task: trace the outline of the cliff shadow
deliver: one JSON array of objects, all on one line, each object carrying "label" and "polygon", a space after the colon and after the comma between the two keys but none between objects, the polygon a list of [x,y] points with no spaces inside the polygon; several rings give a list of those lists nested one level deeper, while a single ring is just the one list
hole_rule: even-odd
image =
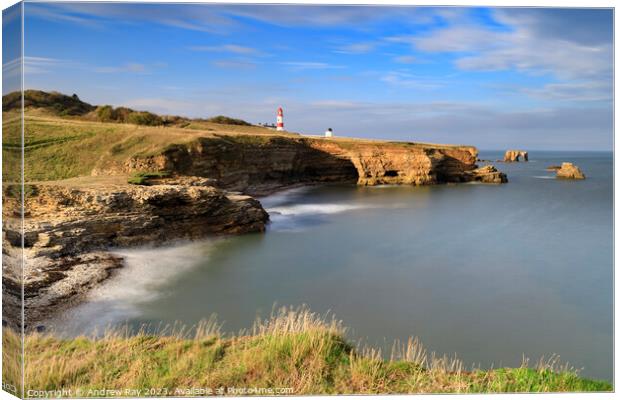
[{"label": "cliff shadow", "polygon": [[225,189],[253,193],[278,187],[307,183],[356,183],[358,179],[358,170],[348,157],[334,154],[313,147],[308,139],[292,137],[262,135],[216,135],[215,137],[201,138],[187,145],[176,145],[165,150],[163,154],[166,158],[167,169],[175,173],[205,177],[217,180],[217,185]]}]

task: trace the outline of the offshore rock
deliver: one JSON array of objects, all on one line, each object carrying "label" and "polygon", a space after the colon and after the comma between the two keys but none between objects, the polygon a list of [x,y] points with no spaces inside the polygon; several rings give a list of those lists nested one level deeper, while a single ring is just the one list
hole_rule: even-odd
[{"label": "offshore rock", "polygon": [[581,180],[586,178],[580,168],[573,164],[567,162],[563,162],[560,169],[556,170],[556,178],[561,179],[572,179]]},{"label": "offshore rock", "polygon": [[506,174],[497,170],[497,168],[491,165],[487,165],[480,168],[475,169],[471,171],[467,172],[468,177],[467,181],[475,182],[488,183],[497,183],[495,184],[507,183],[508,181]]},{"label": "offshore rock", "polygon": [[517,150],[507,150],[505,153],[503,161],[506,162],[516,162],[523,161],[527,162],[528,160],[528,153],[527,151]]}]

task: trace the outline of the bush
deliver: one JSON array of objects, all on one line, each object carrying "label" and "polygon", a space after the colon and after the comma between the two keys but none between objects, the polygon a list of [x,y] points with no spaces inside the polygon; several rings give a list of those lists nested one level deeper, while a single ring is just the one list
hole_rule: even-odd
[{"label": "bush", "polygon": [[101,106],[97,107],[96,112],[98,120],[102,122],[107,122],[112,121],[116,119],[115,116],[114,108],[112,106],[108,105],[103,105],[105,106]]},{"label": "bush", "polygon": [[135,112],[131,109],[126,107],[117,107],[114,112],[115,116],[115,119],[119,122],[126,123],[130,122],[128,121],[129,115],[133,112]]},{"label": "bush", "polygon": [[163,125],[163,120],[158,115],[148,112],[144,111],[142,112],[138,111],[130,112],[127,118],[127,122],[132,123],[138,125],[155,126],[159,125]]},{"label": "bush", "polygon": [[250,126],[251,124],[245,121],[240,119],[236,119],[221,115],[210,118],[205,121],[209,122],[221,124],[236,125]]},{"label": "bush", "polygon": [[[24,93],[24,107],[43,108],[47,109],[60,116],[75,116],[84,115],[95,109],[95,107],[80,100],[77,95],[68,96],[57,92],[45,92],[38,90],[26,90]],[[3,96],[3,111],[17,110],[21,108],[21,92],[13,92]]]}]

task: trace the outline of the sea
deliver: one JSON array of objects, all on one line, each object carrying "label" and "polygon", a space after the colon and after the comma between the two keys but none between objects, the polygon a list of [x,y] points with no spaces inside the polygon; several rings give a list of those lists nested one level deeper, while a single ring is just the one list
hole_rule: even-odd
[{"label": "sea", "polygon": [[[267,318],[277,306],[306,306],[318,313],[342,320],[352,341],[382,348],[387,357],[394,341],[416,336],[430,352],[459,357],[467,368],[517,367],[527,358],[531,364],[557,356],[586,377],[611,380],[613,375],[613,153],[530,151],[530,162],[494,164],[508,176],[509,184],[452,184],[420,187],[404,186],[358,187],[354,185],[313,186],[288,190],[259,199],[272,218],[266,233],[174,243],[166,246],[113,250],[125,258],[125,267],[91,293],[85,302],[65,312],[51,324],[63,335],[90,334],[119,326],[160,330],[167,325],[190,327],[216,314],[224,332],[234,333],[251,327],[256,318]],[[579,166],[588,178],[582,181],[558,180],[546,167],[569,161]],[[481,159],[500,160],[502,152],[482,151]]]}]

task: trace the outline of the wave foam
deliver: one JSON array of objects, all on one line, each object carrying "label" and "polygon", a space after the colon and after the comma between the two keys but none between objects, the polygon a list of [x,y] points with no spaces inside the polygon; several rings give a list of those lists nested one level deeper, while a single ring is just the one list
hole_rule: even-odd
[{"label": "wave foam", "polygon": [[92,332],[96,330],[100,332],[112,325],[124,322],[141,315],[140,305],[165,294],[164,288],[183,273],[192,269],[201,264],[217,240],[208,240],[179,244],[162,247],[143,247],[135,249],[124,249],[113,251],[113,254],[123,257],[123,266],[112,277],[90,292],[84,302],[55,319],[48,322],[52,329],[56,328],[59,334],[71,336]]},{"label": "wave foam", "polygon": [[290,216],[306,215],[335,214],[355,210],[367,208],[371,208],[371,206],[362,204],[355,205],[351,204],[343,204],[327,203],[325,204],[298,204],[294,205],[278,206],[267,209],[268,213],[276,213],[281,215]]}]

